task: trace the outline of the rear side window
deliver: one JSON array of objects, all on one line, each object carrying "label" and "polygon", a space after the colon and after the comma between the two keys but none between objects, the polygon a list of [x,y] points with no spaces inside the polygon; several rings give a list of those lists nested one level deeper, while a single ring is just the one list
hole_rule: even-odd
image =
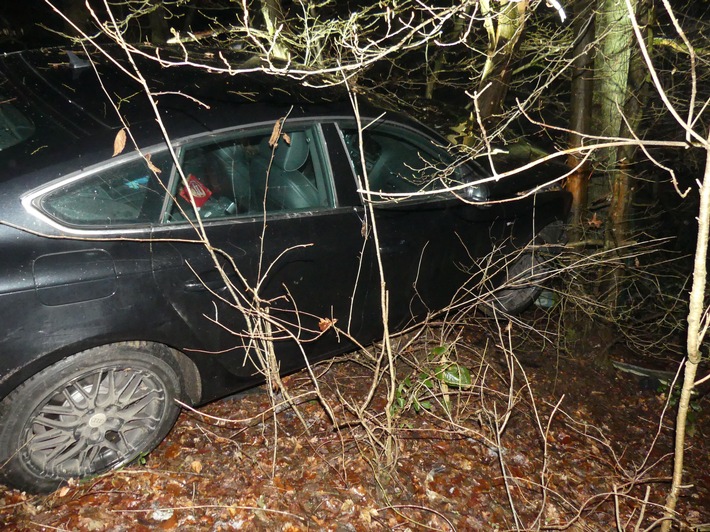
[{"label": "rear side window", "polygon": [[[43,196],[40,201],[40,206],[49,216],[68,225],[102,227],[158,223],[165,195],[165,191],[159,176],[169,174],[171,166],[169,154],[165,153],[153,154],[149,165],[141,156],[128,162],[100,170],[59,187]],[[161,173],[156,173],[153,169],[158,169]]]},{"label": "rear side window", "polygon": [[232,137],[186,145],[181,152],[181,164],[189,186],[177,179],[172,196],[176,199],[167,213],[167,222],[178,222],[195,218],[190,195],[203,220],[242,216],[257,216],[266,213],[293,213],[331,207],[334,203],[330,178],[317,127],[288,128],[278,139],[272,139],[272,128],[245,133]]}]

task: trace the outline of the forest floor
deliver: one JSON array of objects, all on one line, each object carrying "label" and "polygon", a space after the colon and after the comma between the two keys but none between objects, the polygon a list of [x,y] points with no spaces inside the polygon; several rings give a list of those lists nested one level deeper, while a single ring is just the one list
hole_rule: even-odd
[{"label": "forest floor", "polygon": [[[141,463],[60,490],[48,496],[34,496],[0,487],[0,527],[4,530],[140,531],[145,530],[577,530],[650,530],[660,517],[672,470],[674,404],[662,387],[598,361],[613,359],[641,365],[649,364],[619,345],[611,349],[608,357],[559,355],[552,346],[529,335],[505,349],[507,332],[495,329],[490,322],[476,322],[460,327],[455,352],[456,361],[472,370],[473,386],[452,395],[448,413],[435,398],[429,405],[421,391],[412,386],[399,388],[402,407],[396,412],[396,466],[388,471],[366,431],[345,414],[347,403],[355,404],[365,396],[372,380],[372,371],[359,354],[315,366],[321,389],[339,417],[350,421],[336,431],[319,401],[309,400],[297,405],[308,429],[290,407],[272,416],[268,391],[264,387],[204,406],[200,413],[236,421],[219,421],[185,410],[167,439]],[[709,530],[710,514],[710,399],[701,397],[693,400],[693,419],[689,422],[684,487],[678,507],[677,527],[688,530]],[[410,384],[422,379],[414,361],[427,361],[427,349],[408,347],[397,374],[410,377]],[[384,420],[385,391],[383,386],[373,398],[367,427]],[[313,390],[307,373],[287,377],[288,388],[293,396]],[[674,371],[678,367],[654,358],[650,364]],[[382,443],[382,432],[370,433]]]}]

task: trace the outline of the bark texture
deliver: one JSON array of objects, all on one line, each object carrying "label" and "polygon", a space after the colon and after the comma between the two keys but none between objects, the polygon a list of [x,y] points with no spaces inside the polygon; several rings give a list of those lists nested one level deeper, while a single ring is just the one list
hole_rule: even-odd
[{"label": "bark texture", "polygon": [[519,46],[521,36],[524,29],[526,12],[528,4],[527,0],[516,1],[506,0],[500,0],[500,11],[494,14],[488,0],[483,0],[481,4],[482,10],[486,16],[484,24],[487,30],[489,43],[486,62],[482,74],[478,89],[478,108],[480,120],[485,124],[501,112],[511,75],[511,65]]},{"label": "bark texture", "polygon": [[[594,38],[594,19],[591,15],[594,7],[594,0],[576,0],[573,6],[573,22],[576,38],[572,54],[574,58],[571,91],[570,128],[571,132],[569,140],[570,148],[581,147],[584,143],[584,135],[591,133],[592,100],[593,92],[593,57],[591,50]],[[590,164],[577,154],[571,154],[568,159],[568,165],[576,170],[567,179],[566,188],[572,194],[570,240],[574,242],[581,239],[583,221],[586,215],[587,203],[587,189],[591,171]]]}]

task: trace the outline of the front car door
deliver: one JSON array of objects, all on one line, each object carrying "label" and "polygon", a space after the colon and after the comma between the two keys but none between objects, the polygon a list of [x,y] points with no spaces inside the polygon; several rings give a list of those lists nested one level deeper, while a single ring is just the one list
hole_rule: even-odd
[{"label": "front car door", "polygon": [[[396,329],[445,307],[469,276],[459,263],[470,253],[481,256],[490,251],[489,216],[485,209],[475,203],[481,194],[481,188],[474,185],[459,189],[457,193],[445,192],[448,188],[459,187],[480,176],[471,174],[466,166],[456,167],[453,159],[439,142],[408,126],[384,121],[369,123],[360,136],[354,123],[345,121],[340,124],[343,142],[352,160],[355,174],[363,177],[361,193],[363,203],[372,202],[378,234],[382,261],[389,298],[389,324]],[[475,211],[480,221],[461,216],[461,210]],[[374,255],[374,247],[370,246],[370,255]],[[370,192],[364,190],[366,182]],[[470,203],[461,200],[465,196]]]},{"label": "front car door", "polygon": [[[544,175],[547,167],[495,181],[476,163],[450,151],[445,141],[409,125],[380,119],[367,122],[360,133],[353,121],[341,121],[340,126],[343,143],[350,155],[353,170],[360,179],[363,203],[371,202],[378,230],[380,252],[389,298],[390,327],[396,329],[452,304],[461,305],[465,301],[485,300],[508,279],[525,246],[546,227],[555,222],[563,222],[568,211],[568,194],[542,185],[559,174]],[[531,270],[522,272],[531,282],[536,274]],[[540,192],[524,193],[537,186]]]}]

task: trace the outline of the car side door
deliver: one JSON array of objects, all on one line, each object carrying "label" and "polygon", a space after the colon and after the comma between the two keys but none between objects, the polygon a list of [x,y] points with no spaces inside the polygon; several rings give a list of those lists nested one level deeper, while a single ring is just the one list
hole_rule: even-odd
[{"label": "car side door", "polygon": [[283,372],[304,366],[304,353],[314,359],[351,349],[352,343],[329,327],[334,323],[346,330],[359,271],[363,238],[361,215],[343,200],[336,173],[340,146],[327,142],[321,125],[314,121],[287,121],[280,135],[273,137],[273,122],[220,135],[200,138],[179,146],[181,166],[187,182],[174,174],[162,225],[154,231],[154,277],[186,331],[180,348],[218,357],[220,363],[237,375],[253,375],[254,369],[246,358],[252,340],[246,320],[267,311],[277,357]]},{"label": "car side door", "polygon": [[[448,305],[469,274],[461,267],[461,258],[468,260],[470,251],[480,256],[488,252],[491,246],[488,230],[489,217],[485,214],[476,220],[481,209],[480,202],[485,199],[485,187],[474,184],[480,177],[465,166],[457,165],[440,141],[406,125],[380,120],[368,123],[359,134],[353,122],[344,121],[340,125],[343,141],[350,156],[355,174],[361,177],[361,195],[363,203],[371,202],[378,232],[379,248],[389,299],[389,322],[392,329],[400,328]],[[374,240],[369,248],[370,263],[376,266]],[[461,215],[466,210],[470,215]],[[372,277],[380,275],[375,271]]]}]

